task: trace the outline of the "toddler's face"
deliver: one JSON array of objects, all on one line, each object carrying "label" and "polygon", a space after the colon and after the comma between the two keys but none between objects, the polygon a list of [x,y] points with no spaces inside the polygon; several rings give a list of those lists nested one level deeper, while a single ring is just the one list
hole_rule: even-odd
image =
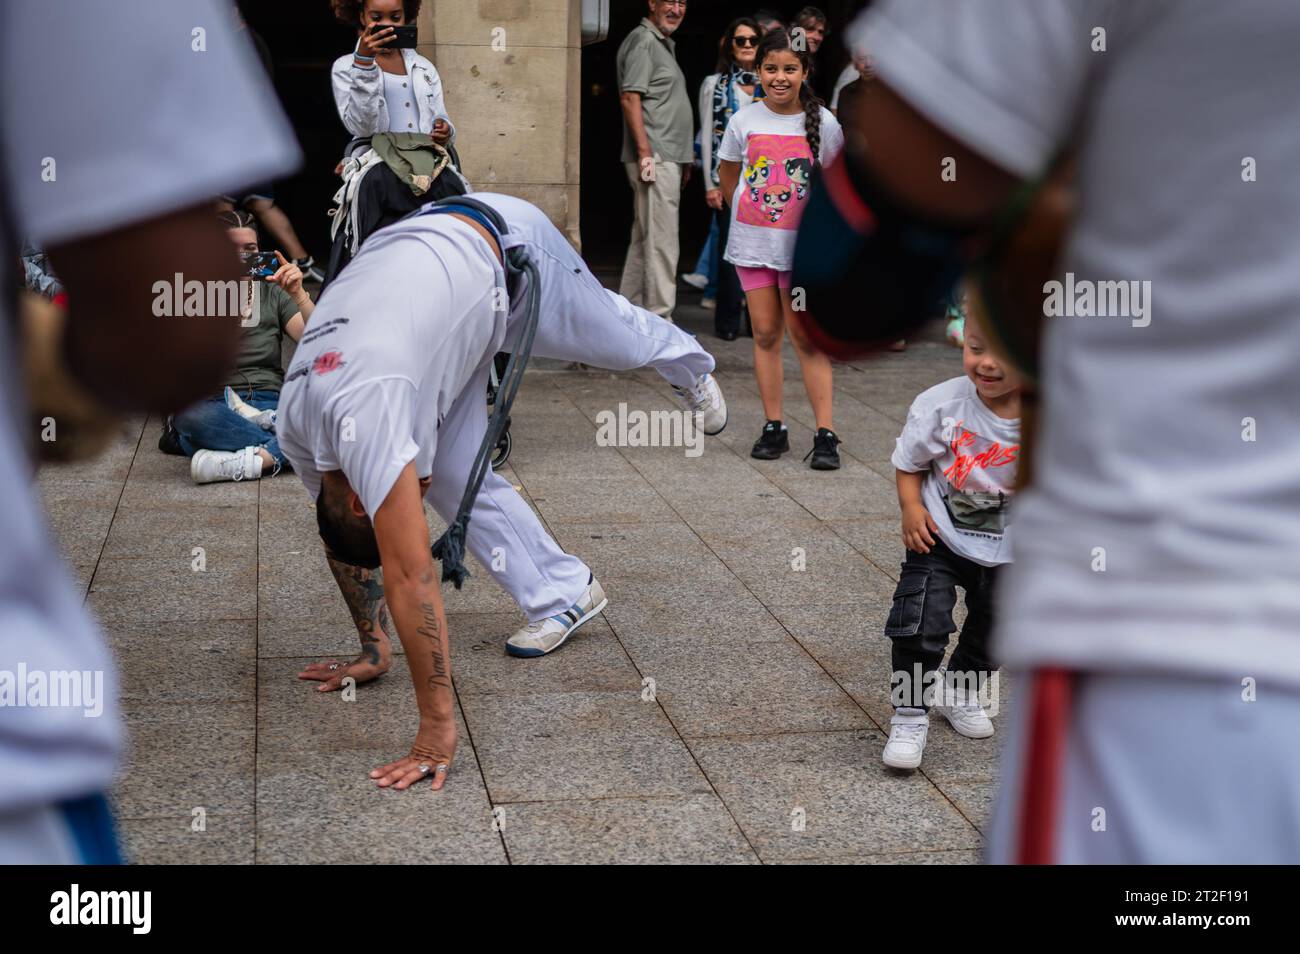
[{"label": "toddler's face", "polygon": [[993,352],[980,326],[968,316],[965,323],[963,364],[965,373],[974,383],[980,396],[989,401],[997,400],[1019,389],[1021,385],[1019,375]]}]

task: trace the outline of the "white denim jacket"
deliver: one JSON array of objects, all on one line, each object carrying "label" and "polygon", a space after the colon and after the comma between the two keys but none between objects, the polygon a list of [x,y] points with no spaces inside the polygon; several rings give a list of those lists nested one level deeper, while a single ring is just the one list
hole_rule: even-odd
[{"label": "white denim jacket", "polygon": [[[384,99],[382,71],[376,64],[366,69],[355,66],[353,52],[336,59],[331,70],[332,87],[338,113],[344,125],[353,136],[361,137],[389,131],[389,115]],[[442,86],[438,72],[428,59],[411,49],[401,49],[403,60],[414,90],[420,132],[431,133],[436,119],[445,119],[451,128],[451,142],[455,137],[455,128],[446,112]]]}]

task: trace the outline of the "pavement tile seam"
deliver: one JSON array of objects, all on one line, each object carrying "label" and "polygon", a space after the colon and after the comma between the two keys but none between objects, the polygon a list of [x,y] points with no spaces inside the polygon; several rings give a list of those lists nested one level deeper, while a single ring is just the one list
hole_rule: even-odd
[{"label": "pavement tile seam", "polygon": [[778,738],[785,736],[798,737],[813,735],[841,735],[868,732],[879,732],[882,739],[888,734],[873,720],[871,726],[856,726],[810,730],[806,729],[775,730],[755,732],[696,733],[681,736],[685,742],[749,741]]},{"label": "pavement tile seam", "polygon": [[[804,653],[834,684],[840,691],[842,695],[850,701],[854,707],[860,710],[869,722],[879,730],[879,724],[861,704],[848,692],[835,675],[828,670],[789,630],[780,620],[759,594],[754,593],[751,587],[742,581],[733,568],[724,557],[718,554],[716,548],[701,536],[688,517],[681,512],[674,503],[660,492],[658,487],[651,485],[655,493],[661,497],[667,505],[691,531],[705,548],[725,567],[739,585],[752,597],[760,602],[767,609],[769,614],[785,631],[788,636]],[[622,639],[618,638],[617,630],[611,624],[611,628],[615,633],[615,637],[623,647],[633,665],[637,670],[638,674],[644,677],[642,670]],[[684,738],[665,708],[663,713],[680,737]],[[765,475],[765,480],[772,484],[773,489],[778,493],[785,495],[779,486],[771,482],[771,478]],[[819,524],[824,522],[817,519],[814,514],[804,508],[809,519]],[[576,403],[569,401],[579,413],[585,415]],[[636,461],[628,457],[629,462],[636,469]],[[738,455],[734,448],[729,448],[733,453]],[[871,561],[867,560],[870,565],[875,566]],[[568,399],[568,395],[564,394],[564,398]],[[662,702],[659,707],[663,709]],[[592,421],[593,427],[596,422]],[[619,448],[620,454],[623,449]]]},{"label": "pavement tile seam", "polygon": [[255,654],[253,680],[254,690],[253,704],[254,736],[253,769],[253,864],[257,863],[260,846],[258,800],[260,788],[259,771],[260,761],[258,749],[261,735],[255,728],[260,725],[260,655],[261,623],[262,545],[262,521],[263,483],[259,481],[257,487],[257,515],[254,548],[254,597],[257,609],[256,616],[258,620],[254,628],[254,640]]},{"label": "pavement tile seam", "polygon": [[[484,771],[481,759],[473,737],[473,728],[461,700],[461,694],[453,678],[453,689],[456,705],[460,715],[461,721],[465,728],[466,739],[474,758],[474,765],[484,789],[486,796],[495,816],[495,808],[502,803],[493,798],[490,784]],[[513,863],[510,857],[509,846],[505,838],[504,831],[498,829],[497,834],[508,865]]]},{"label": "pavement tile seam", "polygon": [[[721,791],[701,762],[701,768],[735,820],[745,838],[753,847],[761,862],[767,864],[829,859],[838,856],[833,852],[814,852],[804,855],[785,855],[783,849],[779,858],[770,850],[765,857],[762,846],[765,842],[758,831],[748,832],[740,819],[748,792],[744,787],[724,780]],[[859,852],[855,854],[879,853],[884,854],[927,854],[940,850],[969,851],[974,847],[982,848],[985,840],[984,832],[962,811],[934,780],[923,771],[904,773],[885,770],[887,777],[894,780],[920,782],[930,794],[937,794],[975,834],[978,845],[944,849],[930,847],[912,852]],[[861,738],[873,735],[873,729],[857,729],[783,733],[766,736],[749,736],[737,738],[742,742],[759,742],[782,736],[798,737],[804,740],[843,736],[847,733],[855,733]],[[815,780],[790,782],[789,791],[777,792],[799,798],[819,789],[821,783]],[[730,737],[712,737],[686,740],[691,753],[698,761],[702,758],[691,743],[707,744],[728,741]],[[885,738],[885,733],[875,730],[873,742],[881,743]],[[719,771],[725,775],[726,765],[719,765]],[[728,797],[734,797],[736,804],[734,808]],[[837,857],[852,857],[848,852]]]},{"label": "pavement tile seam", "polygon": [[[708,777],[695,754],[686,743],[672,718],[664,707],[662,702],[656,700],[656,704],[665,719],[671,728],[674,734],[681,743],[693,762],[695,763],[697,769],[705,779],[714,795],[724,807],[733,824],[740,833],[750,851],[754,853],[755,857],[759,857],[754,845],[745,833],[743,828],[729,806],[727,806],[726,802]],[[615,639],[619,644],[639,676],[644,679],[644,674],[640,666],[638,665],[636,660],[628,649],[623,639],[620,638],[617,629],[613,624],[606,620]],[[678,514],[680,520],[680,515],[674,506],[673,508],[670,501],[668,502],[674,513]],[[686,524],[693,534],[695,532],[693,528],[689,528],[689,524]],[[578,407],[570,401],[574,408]],[[658,494],[657,488],[654,488],[655,493]],[[707,547],[703,540],[699,541]],[[713,548],[708,548],[711,553]],[[542,520],[545,521],[544,515]],[[643,475],[642,479],[645,479]]]},{"label": "pavement tile seam", "polygon": [[832,532],[861,555],[864,560],[877,570],[896,581],[899,568],[893,564],[882,566],[868,553],[848,539],[837,528],[834,521],[827,521]]},{"label": "pavement tile seam", "polygon": [[[94,582],[94,578],[108,541],[116,515],[126,491],[132,469],[150,419],[139,421],[139,432],[135,436],[135,445],[130,454],[130,464],[121,480],[121,486],[113,505],[113,512],[96,554],[93,568],[86,578],[83,594],[83,601],[88,598]],[[135,433],[135,425],[131,425],[131,433]]]},{"label": "pavement tile seam", "polygon": [[[978,848],[931,848],[914,851],[892,851],[882,850],[869,853],[869,857],[897,859],[904,861],[936,856],[950,855],[956,858],[974,853],[983,854],[983,842]],[[780,864],[814,862],[824,865],[834,865],[847,864],[865,856],[864,854],[810,854],[782,856],[779,860],[764,861],[764,864]]]},{"label": "pavement tile seam", "polygon": [[[792,412],[788,406],[785,410],[785,421],[810,430],[815,430],[815,422],[798,411]],[[837,402],[847,398],[866,410],[898,421],[900,428],[903,422],[874,408],[843,391],[837,386],[834,396]],[[761,466],[734,445],[723,443],[730,451],[757,472],[770,479]],[[755,398],[759,397],[756,379],[751,374],[746,377],[746,383],[742,391],[748,396]],[[854,461],[866,468],[866,459],[857,457],[848,446],[842,445],[840,449],[841,456]],[[726,375],[727,390],[724,394],[735,388],[736,375]],[[668,387],[665,381],[664,388]]]},{"label": "pavement tile seam", "polygon": [[533,805],[546,806],[593,802],[609,802],[613,803],[634,802],[658,802],[671,803],[687,797],[679,793],[670,793],[658,794],[651,793],[643,795],[629,795],[625,794],[603,795],[598,794],[577,796],[565,796],[543,799],[518,798],[493,801],[498,805]]}]

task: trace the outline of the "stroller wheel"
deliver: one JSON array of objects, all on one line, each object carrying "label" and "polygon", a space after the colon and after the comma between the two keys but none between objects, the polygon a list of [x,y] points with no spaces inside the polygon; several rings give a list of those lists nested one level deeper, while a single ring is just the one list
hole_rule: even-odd
[{"label": "stroller wheel", "polygon": [[496,470],[505,464],[509,457],[512,447],[512,441],[510,432],[507,428],[502,434],[494,450],[491,461],[492,470]]}]

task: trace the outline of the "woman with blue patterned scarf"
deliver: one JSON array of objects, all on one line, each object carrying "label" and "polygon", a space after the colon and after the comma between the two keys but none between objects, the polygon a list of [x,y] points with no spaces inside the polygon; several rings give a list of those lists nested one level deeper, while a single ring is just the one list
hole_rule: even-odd
[{"label": "woman with blue patterned scarf", "polygon": [[757,78],[752,71],[760,30],[753,20],[747,17],[734,20],[728,27],[721,42],[717,71],[702,82],[699,99],[699,113],[703,128],[700,136],[702,168],[705,178],[706,202],[713,212],[719,233],[715,249],[718,276],[715,315],[715,331],[722,340],[735,340],[740,331],[740,309],[743,298],[734,266],[721,259],[721,254],[727,243],[730,216],[724,203],[719,179],[717,150],[730,117],[754,98]]}]

